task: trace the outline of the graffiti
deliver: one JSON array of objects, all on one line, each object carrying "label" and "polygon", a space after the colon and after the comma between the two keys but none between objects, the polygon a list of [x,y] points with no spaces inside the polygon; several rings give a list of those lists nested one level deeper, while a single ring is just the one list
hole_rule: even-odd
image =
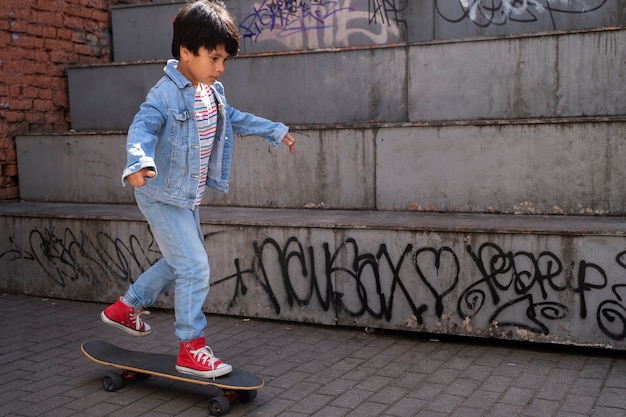
[{"label": "graffiti", "polygon": [[320,30],[333,26],[326,21],[335,15],[343,11],[352,10],[348,7],[341,7],[337,1],[313,0],[264,0],[263,2],[253,7],[253,13],[244,18],[239,25],[240,33],[243,38],[250,38],[256,41],[262,33],[267,31],[274,32],[278,38],[289,36],[301,32],[313,30]]},{"label": "graffiti", "polygon": [[[324,269],[318,273],[315,269],[316,262],[313,248],[304,249],[303,245],[295,238],[289,238],[284,246],[272,239],[267,239],[261,243],[253,242],[255,256],[249,268],[242,270],[240,259],[235,260],[236,273],[217,281],[214,285],[233,279],[237,282],[233,296],[231,306],[235,303],[241,291],[241,295],[245,295],[245,279],[248,275],[261,285],[268,297],[277,315],[282,311],[281,302],[277,296],[278,292],[284,295],[288,307],[309,305],[314,301],[318,302],[324,312],[332,308],[342,310],[355,317],[367,314],[378,319],[391,320],[396,290],[401,293],[415,315],[421,319],[421,314],[426,310],[426,306],[417,306],[410,295],[409,291],[400,278],[399,270],[406,256],[412,249],[411,245],[407,246],[397,265],[394,264],[384,243],[376,254],[365,253],[361,255],[357,242],[353,239],[348,239],[332,252],[327,242],[322,245]],[[338,277],[346,278],[348,287],[354,288],[349,297],[356,296],[358,301],[354,307],[350,307],[346,302],[345,294],[336,290],[334,283]],[[388,294],[383,291],[382,282],[386,277],[380,275],[383,262],[391,273],[391,287]],[[277,261],[282,279],[274,283],[268,271],[268,263],[272,264]],[[373,279],[374,294],[370,294],[370,286],[365,283],[366,270]],[[275,256],[268,257],[270,250]],[[281,285],[280,290],[276,290],[276,285]],[[302,290],[299,294],[297,288]]]},{"label": "graffiti", "polygon": [[[597,321],[599,326],[604,333],[616,340],[620,340],[626,337],[626,306],[622,304],[623,298],[622,294],[626,293],[626,284],[612,285],[611,289],[616,299],[614,300],[604,300],[599,306],[597,313]],[[626,250],[616,256],[616,263],[625,270],[626,268]]]},{"label": "graffiti", "polygon": [[[437,0],[432,3],[423,4],[406,0],[262,0],[251,4],[250,9],[241,14],[239,26],[243,50],[247,47],[257,51],[315,49],[367,45],[379,45],[470,36],[476,36],[476,31],[471,29],[469,25],[485,28],[511,27],[483,33],[498,35],[511,33],[577,29],[590,26],[599,27],[611,25],[612,12],[608,10],[596,14],[586,24],[580,16],[597,12],[609,4],[607,0]],[[431,27],[423,23],[433,21],[433,15],[438,17]]]},{"label": "graffiti", "polygon": [[83,231],[76,233],[67,228],[58,234],[53,228],[42,230],[35,229],[30,232],[27,245],[23,247],[17,244],[12,236],[8,238],[13,248],[0,254],[0,261],[31,261],[36,263],[47,275],[52,280],[62,288],[79,281],[94,284],[100,283],[101,279],[130,280],[137,269],[142,272],[151,266],[161,256],[153,239],[145,250],[136,237],[131,235],[126,243],[119,239],[111,237],[104,233],[98,233],[93,240]]},{"label": "graffiti", "polygon": [[[572,311],[577,311],[582,320],[589,316],[588,293],[607,288],[609,281],[604,269],[599,265],[583,260],[565,266],[553,252],[545,251],[535,254],[525,251],[506,251],[494,243],[486,243],[476,248],[468,245],[466,249],[481,277],[463,288],[459,288],[461,271],[458,255],[449,247],[425,247],[414,250],[409,243],[397,258],[393,259],[385,243],[381,244],[376,253],[362,253],[355,239],[347,239],[332,252],[328,244],[322,244],[322,270],[316,271],[314,267],[317,263],[314,247],[306,248],[293,236],[282,245],[272,239],[253,243],[254,258],[247,268],[242,268],[241,258],[234,259],[235,273],[218,280],[214,286],[236,279],[231,307],[245,294],[250,281],[258,283],[268,297],[276,315],[280,315],[283,309],[310,305],[316,301],[324,311],[346,312],[353,317],[367,316],[380,320],[392,321],[394,307],[405,302],[419,325],[426,323],[425,312],[432,311],[439,320],[453,312],[446,311],[444,299],[455,293],[459,294],[456,312],[457,318],[476,320],[484,313],[481,323],[528,330],[537,334],[549,335],[553,322],[568,318]],[[620,291],[626,293],[626,284],[613,286],[614,297],[601,302],[597,308],[597,323],[605,334],[618,341],[626,334],[626,309]],[[626,251],[619,254],[616,261],[621,268],[626,270]],[[410,271],[414,271],[426,290],[416,290],[416,276]],[[578,305],[569,305],[558,300],[569,297]],[[350,289],[350,294],[337,290],[339,281],[344,289]],[[268,265],[278,264],[278,269],[268,272]],[[406,268],[407,259],[412,259],[411,268]]]},{"label": "graffiti", "polygon": [[407,26],[407,21],[401,18],[401,13],[405,10],[408,5],[408,2],[403,6],[394,0],[370,0],[368,4],[369,22],[371,24],[381,23],[389,26],[393,24],[396,25],[400,25]]},{"label": "graffiti", "polygon": [[[549,252],[542,252],[538,255],[523,251],[517,252],[505,252],[495,244],[485,243],[476,252],[470,247],[466,248],[483,277],[466,289],[459,299],[458,306],[459,315],[463,317],[472,317],[479,313],[483,306],[489,301],[491,306],[499,306],[489,318],[487,322],[497,322],[501,326],[516,326],[538,333],[549,334],[549,327],[542,322],[541,318],[548,320],[557,320],[568,316],[568,307],[561,303],[548,301],[535,302],[536,298],[547,301],[551,293],[558,293],[570,290],[579,295],[580,317],[584,319],[587,315],[586,292],[607,287],[607,278],[602,268],[597,265],[580,260],[577,277],[573,275],[574,265],[564,270],[559,258]],[[519,305],[523,305],[528,324],[503,320],[500,316]],[[512,293],[520,297],[502,304],[503,293],[508,294]]]},{"label": "graffiti", "polygon": [[[366,251],[354,237],[333,243],[324,242],[318,247],[304,245],[298,237],[292,236],[283,241],[269,238],[251,243],[249,257],[232,257],[232,273],[212,277],[211,287],[218,287],[227,311],[247,305],[250,289],[254,288],[254,297],[266,297],[267,305],[277,318],[291,310],[309,308],[312,315],[322,311],[337,316],[398,323],[410,315],[418,326],[428,330],[429,326],[446,320],[471,324],[478,329],[493,328],[523,330],[539,335],[548,335],[572,320],[584,321],[613,340],[622,340],[626,335],[626,287],[620,274],[626,274],[626,250],[616,254],[613,265],[602,265],[583,259],[575,260],[548,250],[531,251],[506,249],[494,242],[466,246],[460,251],[446,245],[416,247],[411,243],[389,247],[387,243],[373,244],[368,242]],[[124,285],[156,262],[161,255],[149,229],[142,240],[134,234],[123,240],[100,232],[91,237],[84,231],[75,232],[68,228],[58,231],[52,228],[42,228],[24,235],[26,243],[20,245],[14,236],[9,236],[10,249],[0,253],[0,262],[28,262],[43,270],[54,285],[69,289],[85,284],[96,286]],[[215,240],[219,232],[205,238]]]},{"label": "graffiti", "polygon": [[492,25],[499,26],[505,25],[509,22],[522,23],[528,23],[537,22],[542,14],[546,14],[551,22],[553,29],[557,29],[555,14],[581,14],[593,12],[603,7],[608,0],[579,0],[575,1],[567,0],[459,0],[452,10],[448,6],[452,3],[448,0],[435,0],[435,8],[439,16],[451,23],[457,23],[468,20],[477,26],[485,28]]},{"label": "graffiti", "polygon": [[[407,5],[401,6],[398,0],[367,0],[367,4],[362,0],[265,0],[252,6],[252,12],[243,17],[239,25],[239,30],[244,42],[249,41],[253,43],[269,40],[282,43],[286,46],[293,45],[294,48],[301,48],[306,43],[308,48],[317,48],[350,44],[350,38],[356,35],[364,36],[374,43],[385,43],[398,40],[399,34],[399,25],[406,27],[406,21],[401,18],[401,13]],[[305,37],[307,32],[315,32],[313,36]],[[290,42],[286,38],[293,38]]]}]

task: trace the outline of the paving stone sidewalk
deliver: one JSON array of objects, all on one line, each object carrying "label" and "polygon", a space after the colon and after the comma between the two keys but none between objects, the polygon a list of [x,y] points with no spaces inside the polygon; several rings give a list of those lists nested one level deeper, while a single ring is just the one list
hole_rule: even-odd
[{"label": "paving stone sidewalk", "polygon": [[[216,354],[231,364],[260,375],[267,383],[252,403],[234,405],[227,416],[327,417],[342,416],[497,417],[525,416],[540,417],[626,417],[626,355],[619,352],[512,343],[499,343],[463,338],[436,340],[414,334],[367,334],[357,329],[335,328],[209,315],[208,340]],[[183,417],[208,416],[208,400],[214,389],[158,378],[126,386],[113,394],[102,389],[101,378],[107,369],[86,359],[80,351],[80,343],[95,338],[109,340],[127,349],[176,354],[179,347],[172,328],[174,317],[172,311],[156,310],[146,317],[154,332],[146,337],[135,338],[102,323],[99,317],[102,304],[0,294],[0,416],[104,416]]]}]

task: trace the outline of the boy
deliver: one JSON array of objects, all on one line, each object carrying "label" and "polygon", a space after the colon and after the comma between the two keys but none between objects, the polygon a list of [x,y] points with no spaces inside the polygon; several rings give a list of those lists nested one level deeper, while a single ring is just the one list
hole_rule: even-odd
[{"label": "boy", "polygon": [[175,334],[181,340],[175,368],[180,372],[210,378],[221,376],[230,372],[232,367],[215,357],[205,341],[204,329],[207,321],[201,308],[208,294],[210,269],[199,221],[199,207],[206,186],[227,192],[234,134],[261,136],[276,147],[282,142],[295,154],[295,141],[285,125],[236,110],[227,104],[222,84],[217,81],[224,71],[226,61],[237,54],[239,47],[239,35],[235,21],[220,1],[201,0],[188,4],[180,10],[173,23],[172,53],[175,59],[169,60],[164,70],[165,74],[149,92],[129,128],[127,140],[127,165],[121,178],[134,186],[137,204],[150,225],[163,257],[139,277],[116,303],[106,308],[101,315],[102,321],[136,336],[148,335],[152,329],[140,317],[162,292],[174,289]]}]

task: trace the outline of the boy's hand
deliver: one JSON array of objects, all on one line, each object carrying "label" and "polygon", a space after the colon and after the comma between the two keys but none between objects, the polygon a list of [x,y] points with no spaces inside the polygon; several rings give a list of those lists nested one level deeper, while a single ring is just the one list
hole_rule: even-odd
[{"label": "boy's hand", "polygon": [[144,186],[147,182],[147,178],[152,178],[157,174],[154,170],[150,168],[143,168],[143,169],[127,176],[126,178],[131,185],[135,187],[139,187]]},{"label": "boy's hand", "polygon": [[291,154],[295,154],[295,139],[291,136],[288,132],[282,140],[282,142],[286,144],[289,148]]}]

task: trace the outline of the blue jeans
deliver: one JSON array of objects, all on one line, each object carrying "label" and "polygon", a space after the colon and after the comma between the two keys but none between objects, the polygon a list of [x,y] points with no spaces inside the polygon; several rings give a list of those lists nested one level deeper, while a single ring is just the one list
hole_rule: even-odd
[{"label": "blue jeans", "polygon": [[128,303],[137,308],[148,307],[154,303],[159,295],[168,290],[175,289],[174,305],[175,311],[175,334],[182,342],[204,337],[204,331],[207,321],[202,309],[209,292],[209,284],[210,270],[207,253],[204,247],[204,237],[200,229],[199,210],[197,205],[193,210],[179,207],[154,200],[136,191],[135,196],[139,208],[149,223],[163,257],[141,275],[129,288],[124,297]]}]

